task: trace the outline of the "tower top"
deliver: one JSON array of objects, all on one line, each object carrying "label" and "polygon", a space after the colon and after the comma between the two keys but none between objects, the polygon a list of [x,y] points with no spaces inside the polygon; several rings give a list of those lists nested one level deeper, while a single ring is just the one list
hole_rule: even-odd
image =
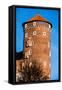
[{"label": "tower top", "polygon": [[22,25],[32,22],[37,21],[45,22],[51,25],[52,28],[52,24],[44,18],[38,14],[37,15],[30,19],[26,22],[25,21]]},{"label": "tower top", "polygon": [[46,19],[42,17],[38,14],[29,20],[28,21],[28,22],[33,21],[39,21],[37,20],[42,21],[48,21]]}]

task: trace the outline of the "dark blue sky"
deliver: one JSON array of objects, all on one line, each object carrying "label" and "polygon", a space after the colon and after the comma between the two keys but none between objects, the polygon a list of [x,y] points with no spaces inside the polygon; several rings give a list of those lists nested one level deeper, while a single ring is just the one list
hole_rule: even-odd
[{"label": "dark blue sky", "polygon": [[59,22],[58,13],[59,13],[58,10],[52,10],[42,9],[38,9],[24,8],[16,8],[16,52],[17,52],[23,51],[23,38],[24,36],[22,24],[23,23],[27,21],[33,17],[37,14],[41,15],[42,17],[47,19],[51,24],[52,22],[52,27],[53,25],[51,32],[51,80],[58,80],[58,72],[59,74],[58,70],[58,66],[59,68],[58,63],[58,34],[59,36],[58,31],[59,33],[58,28],[59,23],[58,25]]}]

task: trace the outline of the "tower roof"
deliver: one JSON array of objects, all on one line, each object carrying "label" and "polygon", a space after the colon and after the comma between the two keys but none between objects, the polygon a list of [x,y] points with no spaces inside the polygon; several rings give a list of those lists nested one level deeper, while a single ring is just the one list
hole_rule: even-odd
[{"label": "tower roof", "polygon": [[47,20],[39,15],[37,15],[35,16],[29,20],[28,21],[28,22],[32,21],[36,21],[34,20],[38,21],[36,20],[43,21],[47,21]]},{"label": "tower roof", "polygon": [[30,19],[26,22],[23,23],[23,25],[30,22],[37,21],[45,22],[50,24],[52,28],[52,24],[44,18],[38,14],[37,15]]}]

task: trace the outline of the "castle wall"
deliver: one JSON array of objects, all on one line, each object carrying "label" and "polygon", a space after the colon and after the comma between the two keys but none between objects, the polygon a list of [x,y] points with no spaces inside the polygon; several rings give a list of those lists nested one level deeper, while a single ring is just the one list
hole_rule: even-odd
[{"label": "castle wall", "polygon": [[27,60],[31,60],[29,61],[34,60],[36,60],[44,66],[40,68],[43,68],[44,73],[49,77],[50,80],[50,58],[51,54],[50,49],[50,28],[49,24],[45,23],[37,22],[33,24],[33,22],[30,23],[27,23],[27,24],[24,31],[25,31],[24,46],[24,51],[25,57],[23,57]]}]

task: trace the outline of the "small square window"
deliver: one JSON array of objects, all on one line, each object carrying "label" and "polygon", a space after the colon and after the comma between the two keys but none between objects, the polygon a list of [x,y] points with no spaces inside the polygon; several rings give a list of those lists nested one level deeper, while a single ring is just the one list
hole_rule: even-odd
[{"label": "small square window", "polygon": [[43,36],[46,36],[46,32],[43,32]]},{"label": "small square window", "polygon": [[33,22],[33,26],[36,26],[36,22]]},{"label": "small square window", "polygon": [[33,35],[36,35],[38,33],[35,31],[33,31]]}]

